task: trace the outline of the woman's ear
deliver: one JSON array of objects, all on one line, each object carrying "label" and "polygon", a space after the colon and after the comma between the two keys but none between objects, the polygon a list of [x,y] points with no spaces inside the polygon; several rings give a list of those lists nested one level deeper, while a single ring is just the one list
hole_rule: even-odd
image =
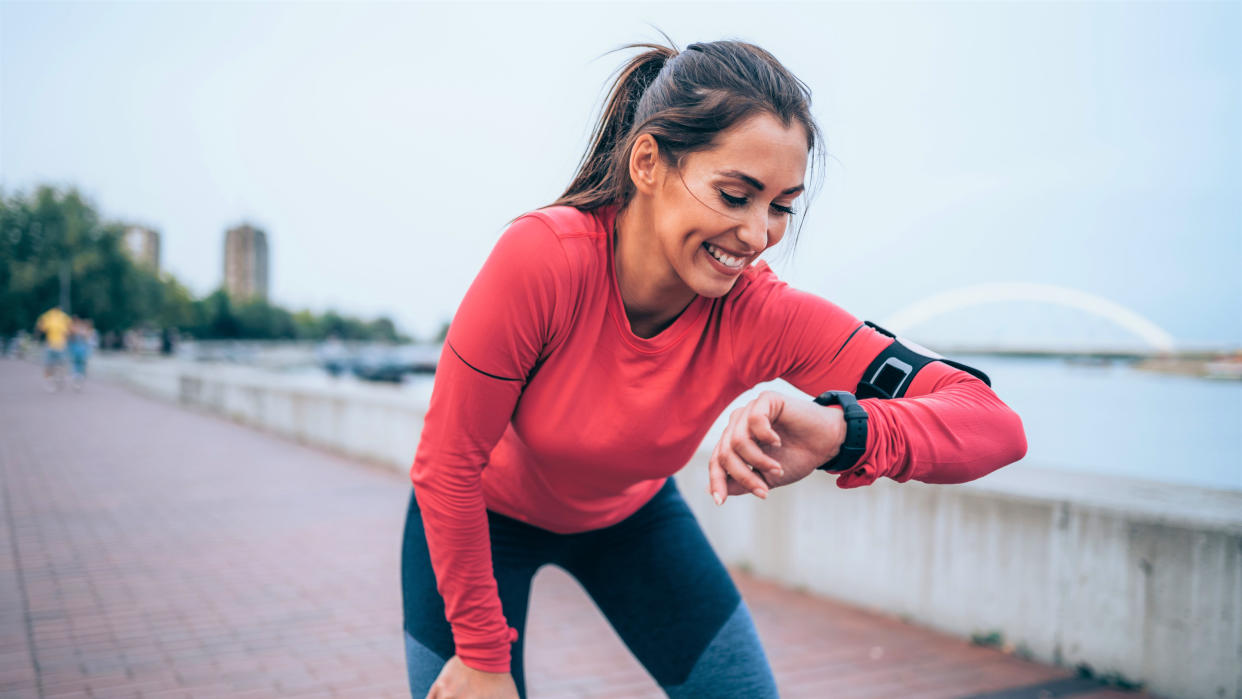
[{"label": "woman's ear", "polygon": [[651,195],[661,183],[665,170],[656,140],[650,133],[644,133],[637,138],[630,152],[629,165],[629,175],[637,191],[641,193]]}]

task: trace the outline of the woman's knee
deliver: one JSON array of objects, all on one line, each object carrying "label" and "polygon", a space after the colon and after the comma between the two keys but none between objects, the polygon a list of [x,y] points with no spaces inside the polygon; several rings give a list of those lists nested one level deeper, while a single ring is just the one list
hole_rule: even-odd
[{"label": "woman's knee", "polygon": [[662,687],[672,699],[698,697],[751,697],[764,699],[778,696],[775,681],[761,643],[746,604],[741,602],[697,659],[683,682]]},{"label": "woman's knee", "polygon": [[409,631],[404,631],[406,664],[411,694],[414,699],[421,699],[427,695],[448,658],[443,657],[411,635]]}]

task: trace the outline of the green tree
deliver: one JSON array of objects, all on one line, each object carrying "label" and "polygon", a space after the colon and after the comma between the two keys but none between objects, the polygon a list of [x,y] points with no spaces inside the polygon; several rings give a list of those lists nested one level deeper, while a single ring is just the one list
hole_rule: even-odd
[{"label": "green tree", "polygon": [[320,318],[315,315],[309,310],[302,310],[293,314],[292,319],[294,324],[295,334],[295,338],[303,340],[310,340],[323,339],[327,335],[320,329]]},{"label": "green tree", "polygon": [[271,305],[261,299],[252,299],[237,305],[235,312],[238,323],[240,336],[249,339],[293,339],[298,337],[292,314],[284,309]]},{"label": "green tree", "polygon": [[0,335],[8,336],[21,329],[31,330],[38,315],[61,301],[62,271],[70,278],[69,310],[93,320],[100,333],[121,332],[138,327],[178,329],[199,338],[292,339],[321,340],[332,334],[344,339],[402,341],[406,339],[388,317],[365,321],[330,311],[320,316],[305,310],[294,313],[262,300],[232,300],[221,288],[198,300],[171,274],[160,275],[133,261],[124,248],[125,224],[102,221],[93,206],[76,190],[40,186],[30,193],[0,194]]},{"label": "green tree", "polygon": [[197,336],[206,339],[238,339],[241,334],[240,324],[233,313],[231,300],[228,294],[222,289],[218,289],[198,303],[201,310],[199,314],[202,319],[202,325],[198,328]]},{"label": "green tree", "polygon": [[185,329],[193,328],[198,321],[195,314],[194,301],[192,293],[170,274],[165,274],[162,279],[162,302],[157,316],[158,324],[162,327]]}]

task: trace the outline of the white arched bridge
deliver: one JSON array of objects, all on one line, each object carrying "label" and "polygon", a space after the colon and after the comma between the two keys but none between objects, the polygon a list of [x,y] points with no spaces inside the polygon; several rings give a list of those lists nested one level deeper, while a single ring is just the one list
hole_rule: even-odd
[{"label": "white arched bridge", "polygon": [[1070,288],[1047,284],[1022,282],[1003,282],[978,284],[947,291],[913,303],[887,318],[882,325],[893,332],[904,333],[940,315],[979,305],[1009,302],[1039,302],[1077,310],[1096,316],[1124,329],[1138,338],[1152,350],[1163,353],[1175,351],[1176,341],[1172,335],[1145,317],[1115,302],[1100,296]]}]

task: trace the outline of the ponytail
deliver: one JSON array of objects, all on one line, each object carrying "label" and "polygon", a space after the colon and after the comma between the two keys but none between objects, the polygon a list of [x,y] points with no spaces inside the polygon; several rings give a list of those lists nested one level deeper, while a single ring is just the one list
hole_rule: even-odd
[{"label": "ponytail", "polygon": [[[635,191],[629,173],[629,155],[639,136],[650,133],[667,163],[676,169],[685,155],[713,148],[717,135],[755,114],[769,113],[786,126],[799,122],[805,129],[812,176],[806,194],[808,200],[818,186],[818,162],[825,157],[823,141],[810,111],[811,90],[767,51],[753,44],[734,40],[692,43],[682,53],[669,41],[670,46],[641,42],[621,47],[646,49],[622,67],[615,79],[588,148],[568,189],[551,205],[568,205],[585,212],[608,205],[627,206]],[[799,217],[793,235],[795,244],[803,217]]]},{"label": "ponytail", "polygon": [[579,165],[577,173],[568,188],[553,204],[573,206],[581,210],[591,210],[615,202],[617,193],[629,185],[628,176],[620,181],[617,165],[620,147],[626,146],[638,105],[643,95],[669,60],[679,54],[675,48],[649,43],[634,43],[617,50],[644,48],[648,50],[631,59],[619,72],[592,135],[591,144]]}]

